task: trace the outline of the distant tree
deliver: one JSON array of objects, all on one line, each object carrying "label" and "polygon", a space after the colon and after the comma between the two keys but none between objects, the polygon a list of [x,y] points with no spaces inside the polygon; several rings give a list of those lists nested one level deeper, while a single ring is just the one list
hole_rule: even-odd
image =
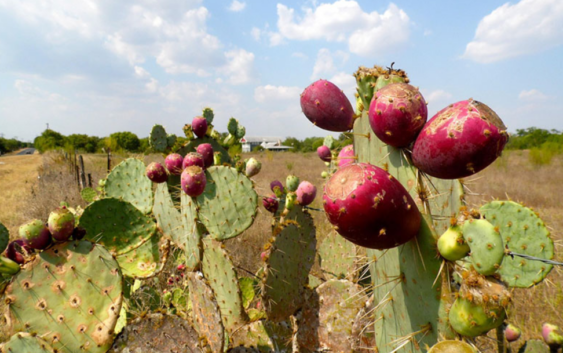
[{"label": "distant tree", "polygon": [[147,137],[140,139],[139,152],[141,152],[143,153],[149,149],[149,138]]},{"label": "distant tree", "polygon": [[114,139],[117,143],[118,147],[124,150],[131,152],[135,152],[139,151],[140,145],[140,141],[136,134],[129,132],[117,132],[110,135],[110,138]]},{"label": "distant tree", "polygon": [[46,129],[41,135],[35,138],[34,143],[35,148],[41,153],[43,153],[46,151],[59,148],[63,148],[66,144],[66,140],[65,136],[55,131],[50,129]]},{"label": "distant tree", "polygon": [[95,153],[97,149],[98,141],[101,139],[95,136],[90,136],[83,134],[72,134],[67,137],[67,146],[69,146],[69,149],[76,150],[84,151],[88,153]]},{"label": "distant tree", "polygon": [[302,142],[297,139],[298,138],[291,137],[287,137],[282,143],[282,145],[287,146],[293,147],[293,151],[298,152],[296,151],[301,151],[302,146]]}]

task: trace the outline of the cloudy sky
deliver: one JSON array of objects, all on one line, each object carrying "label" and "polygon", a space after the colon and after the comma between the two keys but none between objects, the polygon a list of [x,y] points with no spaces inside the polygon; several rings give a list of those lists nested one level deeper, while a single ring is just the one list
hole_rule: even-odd
[{"label": "cloudy sky", "polygon": [[181,134],[181,127],[208,106],[215,108],[217,129],[225,132],[228,119],[233,115],[247,127],[247,134],[287,137],[324,136],[328,133],[311,125],[300,111],[299,95],[306,86],[320,78],[332,80],[352,98],[355,89],[352,74],[358,66],[391,65],[406,70],[413,84],[421,88],[432,114],[448,104],[471,97],[483,101],[497,112],[511,131],[532,126],[563,130],[563,0],[484,1],[448,0],[425,1],[323,0],[293,1],[236,0],[214,1],[192,0],[72,0],[0,0],[0,132],[4,137],[31,140],[47,127],[65,134],[78,133],[101,136],[120,131],[131,131],[144,138],[154,123],[163,124],[169,132]]}]

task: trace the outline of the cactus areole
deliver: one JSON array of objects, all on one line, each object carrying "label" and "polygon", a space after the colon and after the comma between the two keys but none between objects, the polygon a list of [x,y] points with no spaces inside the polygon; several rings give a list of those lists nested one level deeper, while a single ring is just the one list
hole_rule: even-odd
[{"label": "cactus areole", "polygon": [[324,188],[323,199],[324,209],[329,220],[341,236],[358,245],[374,249],[387,249],[396,247],[409,241],[417,235],[421,224],[421,216],[414,201],[401,183],[381,168],[365,163],[359,163],[346,166],[337,171],[327,182]]},{"label": "cactus areole", "polygon": [[467,177],[480,171],[492,163],[501,153],[508,140],[508,136],[505,125],[495,112],[483,103],[471,99],[455,103],[438,112],[434,117],[427,122],[417,138],[413,148],[412,158],[414,165],[427,174],[441,179],[453,179]]},{"label": "cactus areole", "polygon": [[394,147],[405,147],[412,143],[416,138],[418,134],[425,124],[427,119],[427,107],[424,99],[416,87],[405,83],[394,83],[386,86],[378,91],[371,102],[369,109],[369,120],[371,128],[379,139],[385,143]]},{"label": "cactus areole", "polygon": [[325,130],[337,132],[343,132],[352,129],[354,120],[354,111],[350,102],[346,96],[337,86],[330,82],[325,80],[318,80],[307,87],[301,95],[300,102],[304,115],[315,125]]}]

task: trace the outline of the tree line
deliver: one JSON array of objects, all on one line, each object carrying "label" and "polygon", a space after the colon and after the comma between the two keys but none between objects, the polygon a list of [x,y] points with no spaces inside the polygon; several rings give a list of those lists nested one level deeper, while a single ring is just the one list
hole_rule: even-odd
[{"label": "tree line", "polygon": [[[319,146],[323,145],[324,137],[309,137],[302,140],[292,137],[287,137],[282,143],[282,145],[287,146],[294,147],[291,151],[296,152],[312,152],[316,151]],[[340,149],[343,147],[353,143],[351,133],[341,133],[335,140],[335,148]]]}]

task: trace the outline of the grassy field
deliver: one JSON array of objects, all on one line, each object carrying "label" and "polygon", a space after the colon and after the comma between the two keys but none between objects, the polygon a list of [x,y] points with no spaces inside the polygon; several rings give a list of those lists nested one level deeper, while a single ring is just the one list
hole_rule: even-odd
[{"label": "grassy field", "polygon": [[[526,151],[507,152],[493,165],[476,176],[464,180],[470,192],[467,199],[470,206],[476,207],[495,198],[519,201],[535,209],[549,226],[556,244],[557,260],[563,261],[561,245],[563,237],[563,207],[557,191],[563,179],[563,158],[555,157],[549,165],[533,166],[530,162]],[[67,201],[70,205],[84,207],[85,203],[81,200],[74,174],[70,172],[63,158],[56,154],[0,157],[0,205],[0,221],[10,229],[12,237],[16,236],[18,226],[27,220],[34,218],[46,219],[50,211],[59,205],[59,201]],[[556,267],[545,282],[529,290],[514,290],[514,305],[510,310],[511,322],[522,328],[524,338],[539,337],[542,323],[550,322],[563,326],[562,306],[563,300],[562,271]],[[320,196],[324,181],[319,174],[326,168],[315,154],[261,152],[251,154],[262,162],[262,172],[254,178],[259,196],[270,195],[269,183],[276,179],[284,181],[287,174],[294,174],[317,185]],[[260,256],[264,246],[270,237],[271,216],[260,206],[259,214],[252,227],[242,235],[225,243],[239,270],[253,272],[258,269]],[[92,175],[95,187],[98,180],[105,176],[106,160],[104,155],[89,155],[85,157],[85,170]],[[319,236],[327,233],[331,229],[322,212],[313,212]],[[152,155],[144,158],[146,163],[156,160],[162,160],[161,156]],[[318,195],[311,207],[322,208],[321,199]],[[119,162],[125,156],[116,156],[113,163]]]}]

